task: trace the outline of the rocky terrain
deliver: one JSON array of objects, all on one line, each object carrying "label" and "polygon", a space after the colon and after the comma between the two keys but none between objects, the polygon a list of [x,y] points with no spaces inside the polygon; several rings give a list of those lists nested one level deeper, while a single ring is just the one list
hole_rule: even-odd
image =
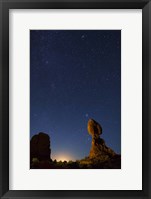
[{"label": "rocky terrain", "polygon": [[100,136],[102,133],[102,129],[101,125],[94,120],[93,119],[89,119],[87,127],[88,131],[88,133],[92,136],[92,140],[90,152],[88,156],[80,160],[66,162],[68,161],[61,161],[57,162],[56,160],[51,160],[51,156],[50,141],[49,135],[46,134],[41,132],[37,135],[35,135],[31,138],[30,145],[30,168],[33,169],[120,169],[121,167],[121,155],[115,153],[112,149],[107,146],[106,146],[105,142]]}]

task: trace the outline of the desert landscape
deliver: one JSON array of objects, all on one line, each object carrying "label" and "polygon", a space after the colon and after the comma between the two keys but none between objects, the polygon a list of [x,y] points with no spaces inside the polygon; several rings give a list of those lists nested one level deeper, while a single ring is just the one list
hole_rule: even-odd
[{"label": "desert landscape", "polygon": [[51,150],[50,143],[51,139],[48,134],[41,132],[40,133],[35,135],[31,138],[30,145],[30,168],[33,169],[120,169],[121,167],[121,156],[120,154],[116,154],[112,149],[107,146],[106,146],[105,142],[100,136],[102,133],[102,128],[100,124],[93,119],[89,119],[88,121],[87,128],[88,132],[92,137],[91,147],[90,152],[88,156],[82,159],[74,161],[70,160],[71,161],[62,161],[52,160],[51,157]]}]

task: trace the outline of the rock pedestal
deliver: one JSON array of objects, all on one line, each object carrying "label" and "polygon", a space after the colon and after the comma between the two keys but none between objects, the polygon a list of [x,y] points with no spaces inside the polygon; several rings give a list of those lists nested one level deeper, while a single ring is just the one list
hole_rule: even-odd
[{"label": "rock pedestal", "polygon": [[97,159],[103,161],[105,161],[109,159],[115,155],[117,154],[113,151],[113,150],[106,146],[105,141],[101,138],[100,137],[101,133],[102,135],[102,129],[101,125],[94,120],[92,119],[91,118],[88,122],[88,131],[89,133],[92,137],[92,143],[90,152],[89,157],[91,159]]}]

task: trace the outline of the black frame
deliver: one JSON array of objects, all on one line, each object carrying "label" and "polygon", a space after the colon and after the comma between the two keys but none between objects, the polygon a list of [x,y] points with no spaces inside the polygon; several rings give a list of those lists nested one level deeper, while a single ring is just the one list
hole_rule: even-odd
[{"label": "black frame", "polygon": [[[78,198],[80,199],[84,197],[94,198],[98,197],[104,199],[102,198],[110,199],[113,197],[117,197],[122,199],[138,197],[142,199],[147,199],[151,198],[151,173],[150,169],[151,159],[151,149],[150,145],[149,140],[151,140],[151,127],[149,122],[150,120],[151,106],[151,92],[148,91],[151,89],[151,69],[149,68],[151,63],[151,59],[149,56],[151,45],[151,0],[82,0],[23,0],[0,0],[0,45],[0,66],[0,194],[1,198],[49,198],[59,198],[63,197],[67,198]],[[143,60],[142,66],[143,72],[142,76],[143,84],[142,96],[143,108],[142,112],[143,136],[142,144],[143,146],[143,189],[138,191],[136,190],[120,190],[110,191],[112,190],[105,191],[101,190],[93,191],[92,190],[88,191],[84,190],[80,191],[59,190],[55,191],[51,190],[43,191],[31,191],[27,190],[25,191],[9,190],[9,9],[49,9],[54,9],[96,9],[142,9],[142,17],[143,49],[143,54],[142,52]]]}]

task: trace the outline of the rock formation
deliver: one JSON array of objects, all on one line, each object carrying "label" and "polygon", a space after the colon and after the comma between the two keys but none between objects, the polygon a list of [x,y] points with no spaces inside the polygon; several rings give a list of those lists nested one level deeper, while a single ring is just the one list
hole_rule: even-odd
[{"label": "rock formation", "polygon": [[89,157],[91,159],[96,159],[101,161],[105,161],[110,159],[111,158],[117,154],[113,151],[113,150],[106,146],[105,141],[101,138],[100,137],[101,133],[102,135],[102,129],[101,125],[94,120],[93,119],[89,119],[88,124],[88,128],[87,126],[89,134],[92,136],[92,143],[90,152]]},{"label": "rock formation", "polygon": [[59,162],[51,160],[50,155],[51,151],[50,146],[50,140],[49,135],[46,134],[41,132],[39,134],[35,135],[31,138],[30,145],[30,168],[33,169],[120,169],[121,167],[121,156],[120,154],[116,154],[113,150],[106,146],[105,142],[100,136],[102,133],[102,129],[101,125],[94,120],[93,119],[89,119],[87,128],[89,133],[92,137],[92,143],[90,152],[88,156],[80,160],[75,161],[75,162],[71,161],[67,162],[68,161],[60,162]]},{"label": "rock formation", "polygon": [[50,145],[50,140],[49,135],[41,132],[39,134],[35,135],[31,138],[30,145],[30,159],[32,162],[33,158],[37,158],[40,161],[50,160],[50,152],[51,154]]}]

